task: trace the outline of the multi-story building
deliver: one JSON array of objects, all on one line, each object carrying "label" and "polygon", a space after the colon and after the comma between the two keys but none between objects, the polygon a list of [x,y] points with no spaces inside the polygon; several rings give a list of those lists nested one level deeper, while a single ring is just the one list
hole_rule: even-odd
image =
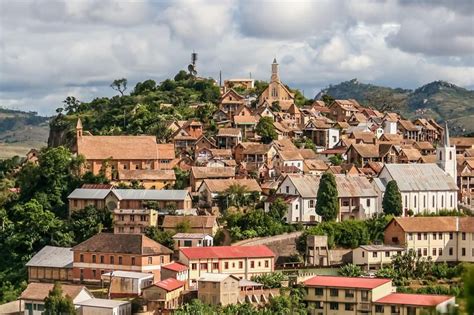
[{"label": "multi-story building", "polygon": [[219,227],[217,221],[217,216],[196,216],[192,215],[188,216],[168,215],[165,215],[165,216],[161,225],[162,230],[170,232],[177,232],[180,226],[184,226],[188,233],[197,233],[208,234],[212,236],[216,234]]},{"label": "multi-story building", "polygon": [[274,271],[275,255],[266,245],[260,245],[256,246],[222,246],[206,247],[180,248],[179,261],[189,267],[189,276],[190,286],[195,286],[197,281],[204,273],[221,273],[233,275],[240,279],[245,279],[249,280],[253,276],[272,272]]},{"label": "multi-story building", "polygon": [[152,226],[157,226],[158,211],[151,209],[114,209],[113,212],[113,219],[114,233],[144,233],[146,228]]},{"label": "multi-story building", "polygon": [[268,86],[260,95],[258,101],[258,106],[263,106],[267,105],[271,107],[275,101],[283,111],[287,111],[294,102],[295,96],[280,80],[279,73],[279,65],[275,58],[271,66],[271,80]]},{"label": "multi-story building", "polygon": [[408,250],[412,250],[419,256],[427,258],[431,257],[434,262],[474,262],[474,217],[407,217],[405,218],[396,218],[392,219],[385,229],[384,236],[384,244],[402,246]]},{"label": "multi-story building", "polygon": [[173,278],[169,278],[164,280],[157,282],[143,289],[143,299],[147,301],[148,309],[153,310],[169,310],[178,308],[182,303],[182,294],[185,288],[185,283],[182,281]]},{"label": "multi-story building", "polygon": [[211,273],[205,273],[198,280],[198,299],[204,303],[212,305],[218,305],[225,306],[231,304],[238,304],[240,288],[239,285],[239,278],[229,274]]},{"label": "multi-story building", "polygon": [[108,272],[117,270],[154,273],[155,280],[159,280],[161,266],[170,262],[173,251],[145,236],[141,234],[123,234],[99,233],[72,248],[74,254],[73,271],[73,278],[75,282],[99,283],[101,280],[101,275]]},{"label": "multi-story building", "polygon": [[374,278],[363,278],[328,276],[316,276],[305,281],[304,286],[306,290],[305,300],[308,305],[311,314],[320,315],[358,314],[395,315],[416,315],[421,314],[425,310],[435,310],[443,314],[448,312],[455,304],[455,298],[451,296],[394,293],[394,288],[390,279]]},{"label": "multi-story building", "polygon": [[203,233],[178,233],[173,236],[174,243],[174,249],[177,250],[182,247],[200,247],[213,246],[213,238],[211,235]]},{"label": "multi-story building", "polygon": [[386,265],[391,263],[392,257],[396,255],[405,251],[404,247],[397,246],[383,245],[362,245],[352,251],[353,259],[353,264],[362,266],[366,270],[375,270],[380,268]]}]

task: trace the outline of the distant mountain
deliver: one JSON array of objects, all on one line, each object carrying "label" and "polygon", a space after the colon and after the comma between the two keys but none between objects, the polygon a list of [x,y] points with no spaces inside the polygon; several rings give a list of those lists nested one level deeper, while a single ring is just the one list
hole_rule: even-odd
[{"label": "distant mountain", "polygon": [[474,91],[466,89],[444,81],[435,81],[414,90],[384,87],[370,84],[361,83],[356,78],[336,85],[331,85],[327,88],[323,90],[315,97],[319,99],[322,95],[327,94],[337,99],[343,99],[352,98],[357,100],[361,104],[383,110],[388,110],[401,113],[405,117],[411,119],[419,117],[431,117],[440,122],[448,120],[455,134],[464,134],[474,131]]},{"label": "distant mountain", "polygon": [[46,145],[49,131],[49,117],[38,116],[36,112],[26,112],[15,110],[0,108],[0,159],[7,158],[17,155],[24,155],[32,148],[40,148]]}]

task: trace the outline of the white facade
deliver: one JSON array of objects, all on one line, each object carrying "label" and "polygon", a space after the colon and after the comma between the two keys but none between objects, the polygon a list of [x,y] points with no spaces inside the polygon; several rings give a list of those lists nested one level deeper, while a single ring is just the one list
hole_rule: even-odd
[{"label": "white facade", "polygon": [[392,121],[385,120],[383,123],[384,134],[397,134],[398,130],[397,123],[398,122]]},{"label": "white facade", "polygon": [[329,128],[328,131],[328,136],[327,149],[330,149],[335,147],[339,141],[340,139],[340,134],[339,129],[335,128]]},{"label": "white facade", "polygon": [[450,145],[449,137],[449,133],[447,124],[446,124],[443,137],[443,141],[436,149],[436,157],[437,165],[454,179],[455,183],[457,180],[457,172],[456,151],[456,147]]}]

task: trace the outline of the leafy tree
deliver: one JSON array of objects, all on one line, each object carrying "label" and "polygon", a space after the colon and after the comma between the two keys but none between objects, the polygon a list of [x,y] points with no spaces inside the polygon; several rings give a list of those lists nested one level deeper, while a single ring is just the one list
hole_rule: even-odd
[{"label": "leafy tree", "polygon": [[464,296],[467,303],[466,304],[466,309],[468,314],[474,314],[474,266],[471,266],[467,267],[465,272],[463,276],[464,288]]},{"label": "leafy tree", "polygon": [[270,109],[274,112],[281,112],[281,109],[279,101],[275,101],[273,102],[272,103]]},{"label": "leafy tree", "polygon": [[190,221],[185,219],[181,222],[177,224],[175,229],[177,233],[188,233],[191,229]]},{"label": "leafy tree", "polygon": [[177,167],[175,167],[174,170],[176,178],[174,189],[184,189],[190,185],[190,175],[189,171],[184,171]]},{"label": "leafy tree", "polygon": [[191,302],[184,304],[178,309],[173,313],[176,315],[185,315],[204,314],[215,314],[216,310],[210,305],[206,304],[202,302],[198,299],[193,299]]},{"label": "leafy tree", "polygon": [[150,79],[143,82],[138,82],[135,87],[132,93],[130,94],[135,95],[141,95],[156,91],[156,83],[155,81]]},{"label": "leafy tree", "polygon": [[324,94],[321,99],[322,99],[322,101],[327,105],[325,106],[330,106],[335,100],[335,98],[328,94]]},{"label": "leafy tree", "polygon": [[316,213],[321,216],[323,221],[332,221],[336,219],[338,215],[339,211],[339,207],[338,194],[336,182],[334,175],[326,171],[322,176],[320,182],[319,188],[317,194]]},{"label": "leafy tree", "polygon": [[187,80],[193,77],[190,74],[184,70],[181,70],[175,75],[174,80],[177,81],[182,81]]},{"label": "leafy tree", "polygon": [[239,184],[231,184],[223,193],[228,199],[228,205],[231,206],[235,206],[239,208],[247,204],[246,199],[246,195],[249,193],[247,187]]},{"label": "leafy tree", "polygon": [[329,159],[330,163],[335,166],[337,166],[341,165],[344,161],[341,155],[339,154],[335,154],[337,155],[330,156]]},{"label": "leafy tree", "polygon": [[390,221],[394,217],[390,215],[376,214],[375,215],[367,220],[363,221],[367,227],[367,228],[369,235],[370,242],[375,243],[382,243],[384,240],[384,234],[385,228]]},{"label": "leafy tree", "polygon": [[261,141],[267,144],[274,140],[278,137],[276,130],[273,124],[273,119],[270,117],[261,117],[256,127],[256,131],[259,136],[262,137]]},{"label": "leafy tree", "polygon": [[63,101],[64,105],[65,103],[64,108],[68,115],[72,114],[78,111],[81,104],[82,103],[73,96],[69,96]]},{"label": "leafy tree", "polygon": [[167,125],[164,121],[160,121],[158,122],[157,122],[153,129],[153,132],[156,136],[157,142],[162,143],[168,143],[173,133],[171,129],[169,129]]},{"label": "leafy tree", "polygon": [[270,273],[254,276],[251,279],[251,280],[264,285],[264,288],[281,288],[282,286],[282,281],[286,280],[286,277],[280,272],[272,272],[274,273]]},{"label": "leafy tree", "polygon": [[120,78],[122,79],[118,79],[114,80],[110,86],[113,89],[117,91],[123,96],[125,91],[127,88],[127,79],[125,78]]},{"label": "leafy tree", "polygon": [[98,209],[93,206],[89,205],[83,209],[73,212],[69,221],[69,225],[72,233],[73,233],[75,241],[78,243],[83,241],[104,230],[111,230],[113,223],[113,218],[112,214],[109,210],[103,209]]},{"label": "leafy tree", "polygon": [[67,315],[76,313],[74,304],[72,298],[67,295],[65,297],[63,291],[59,282],[56,282],[53,288],[45,299],[45,309],[44,311],[46,315]]},{"label": "leafy tree", "polygon": [[402,213],[402,198],[397,184],[395,180],[391,180],[387,184],[382,203],[383,210],[385,214],[391,214],[395,216],[400,216]]},{"label": "leafy tree", "polygon": [[362,270],[360,266],[352,264],[347,264],[339,268],[339,273],[341,276],[352,277],[360,277],[362,274]]},{"label": "leafy tree", "polygon": [[288,210],[288,206],[283,199],[279,197],[270,205],[270,210],[269,212],[272,217],[277,220],[282,220],[283,218],[286,214]]},{"label": "leafy tree", "polygon": [[168,231],[162,231],[157,228],[157,227],[150,226],[145,229],[145,235],[166,247],[173,249],[174,247],[173,233],[172,233]]}]

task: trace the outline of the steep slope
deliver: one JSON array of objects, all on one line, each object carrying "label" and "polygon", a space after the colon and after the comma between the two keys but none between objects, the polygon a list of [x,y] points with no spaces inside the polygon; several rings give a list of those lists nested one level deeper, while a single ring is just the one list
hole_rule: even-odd
[{"label": "steep slope", "polygon": [[15,155],[24,155],[32,148],[36,148],[38,149],[46,145],[47,137],[48,139],[49,127],[48,122],[49,118],[40,116],[33,112],[25,112],[14,110],[0,108],[0,159],[9,158]]}]

